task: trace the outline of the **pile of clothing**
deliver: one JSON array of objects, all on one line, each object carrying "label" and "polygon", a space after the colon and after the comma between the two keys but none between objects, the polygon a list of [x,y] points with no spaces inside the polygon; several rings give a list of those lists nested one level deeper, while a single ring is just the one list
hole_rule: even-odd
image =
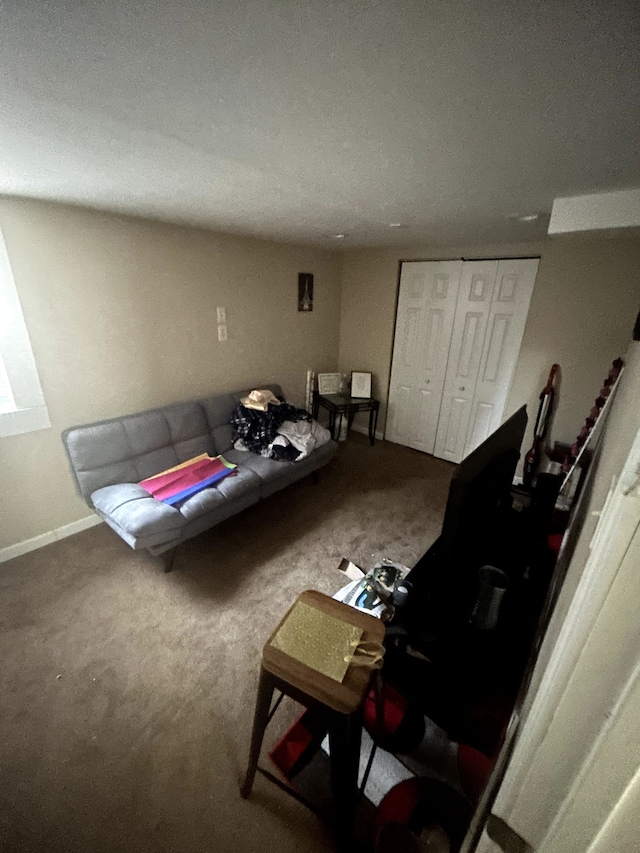
[{"label": "pile of clothing", "polygon": [[250,451],[273,459],[289,461],[298,461],[306,457],[317,447],[328,442],[331,437],[329,431],[312,418],[306,410],[297,408],[278,398],[268,390],[254,390],[247,397],[243,398],[232,414],[231,421],[235,434],[234,447],[239,450]]}]

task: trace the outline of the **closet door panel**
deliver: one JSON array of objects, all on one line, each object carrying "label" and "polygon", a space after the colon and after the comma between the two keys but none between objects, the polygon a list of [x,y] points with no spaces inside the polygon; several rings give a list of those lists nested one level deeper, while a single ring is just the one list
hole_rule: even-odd
[{"label": "closet door panel", "polygon": [[387,439],[427,452],[433,452],[457,298],[462,261],[447,262],[409,262],[402,265],[388,406]]},{"label": "closet door panel", "polygon": [[490,404],[480,403],[473,405],[472,419],[468,434],[467,446],[469,450],[465,449],[464,456],[467,456],[469,452],[479,446],[492,431],[491,424],[494,417],[494,406]]},{"label": "closet door panel", "polygon": [[460,437],[461,429],[464,430],[466,426],[466,414],[468,406],[468,402],[467,398],[457,395],[452,398],[449,413],[447,428],[442,449],[443,455],[447,455],[454,456],[460,443]]},{"label": "closet door panel", "polygon": [[407,433],[410,420],[410,404],[411,400],[410,393],[411,388],[407,385],[399,385],[397,388],[397,428],[399,433],[403,435]]},{"label": "closet door panel", "polygon": [[472,407],[471,422],[464,450],[465,457],[487,438],[501,423],[519,352],[538,266],[538,259],[499,260],[497,270],[495,286],[489,314],[487,328]]},{"label": "closet door panel", "polygon": [[470,261],[463,265],[447,370],[445,379],[434,451],[436,456],[458,463],[463,457],[471,418],[477,380],[484,347],[487,325],[492,301],[498,266],[498,261]]}]

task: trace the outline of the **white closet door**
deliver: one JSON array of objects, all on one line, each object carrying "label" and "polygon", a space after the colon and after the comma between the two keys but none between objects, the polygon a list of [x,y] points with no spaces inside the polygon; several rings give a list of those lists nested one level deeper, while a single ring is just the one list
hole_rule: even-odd
[{"label": "white closet door", "polygon": [[467,455],[478,446],[501,424],[507,398],[519,352],[538,266],[538,259],[507,259],[498,262],[497,274],[472,407],[470,423],[463,455]]},{"label": "white closet door", "polygon": [[387,439],[433,454],[459,286],[463,261],[441,262],[407,262],[402,265],[388,406]]},{"label": "white closet door", "polygon": [[498,261],[468,261],[463,266],[447,370],[434,450],[435,456],[455,462],[460,462],[464,455],[473,404],[498,267]]}]

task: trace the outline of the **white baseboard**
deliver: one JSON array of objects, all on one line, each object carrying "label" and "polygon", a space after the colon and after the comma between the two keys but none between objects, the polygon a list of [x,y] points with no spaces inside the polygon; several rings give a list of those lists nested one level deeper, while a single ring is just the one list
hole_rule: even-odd
[{"label": "white baseboard", "polygon": [[[356,424],[351,425],[351,430],[368,436],[369,432],[368,427]],[[375,434],[375,438],[379,440],[383,440],[384,436],[383,432],[376,430]]]},{"label": "white baseboard", "polygon": [[102,523],[103,519],[96,514],[88,516],[22,542],[0,549],[0,563],[7,561],[32,551],[36,550],[54,542],[65,538]]}]

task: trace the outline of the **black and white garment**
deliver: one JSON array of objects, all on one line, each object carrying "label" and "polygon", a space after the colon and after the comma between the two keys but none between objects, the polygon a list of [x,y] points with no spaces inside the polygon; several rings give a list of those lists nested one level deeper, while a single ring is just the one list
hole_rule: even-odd
[{"label": "black and white garment", "polygon": [[273,459],[294,462],[301,456],[301,451],[294,446],[284,435],[278,435],[269,447],[269,457]]},{"label": "black and white garment", "polygon": [[269,404],[267,411],[263,411],[248,408],[240,403],[231,415],[231,424],[234,429],[236,440],[240,439],[244,444],[245,449],[255,453],[269,455],[271,446],[278,435],[278,429],[284,421],[298,422],[302,420],[311,422],[311,415],[306,411],[283,402],[278,405]]}]

